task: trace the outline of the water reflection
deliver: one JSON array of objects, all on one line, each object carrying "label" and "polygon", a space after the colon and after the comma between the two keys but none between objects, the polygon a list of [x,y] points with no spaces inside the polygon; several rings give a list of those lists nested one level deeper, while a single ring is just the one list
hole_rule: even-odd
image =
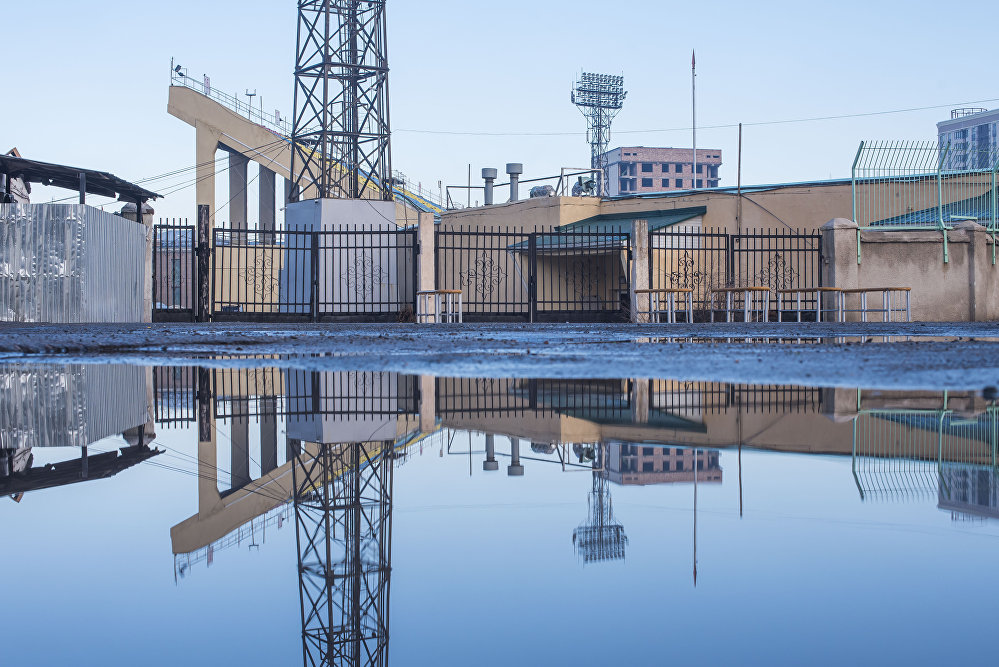
[{"label": "water reflection", "polygon": [[[0,366],[0,493],[20,499],[28,492],[113,475],[163,453],[152,447],[157,429],[180,429],[198,442],[192,461],[197,479],[196,512],[169,529],[177,584],[233,546],[262,547],[271,531],[294,525],[304,664],[388,665],[394,479],[412,454],[428,446],[447,456],[468,458],[468,469],[529,480],[537,469],[588,475],[585,517],[578,525],[565,524],[565,547],[574,551],[582,567],[606,568],[625,561],[630,542],[625,523],[614,514],[614,494],[649,485],[690,485],[691,548],[694,583],[697,579],[698,488],[723,484],[722,457],[737,476],[742,516],[742,448],[850,457],[851,466],[842,476],[865,501],[931,501],[958,520],[999,518],[996,405],[973,393],[875,391],[637,379],[605,380],[465,379],[378,373],[317,372],[289,369],[246,369]],[[70,446],[82,450],[80,459],[33,468],[33,449]],[[123,434],[128,445],[113,452],[87,454],[90,445],[113,434]]]}]

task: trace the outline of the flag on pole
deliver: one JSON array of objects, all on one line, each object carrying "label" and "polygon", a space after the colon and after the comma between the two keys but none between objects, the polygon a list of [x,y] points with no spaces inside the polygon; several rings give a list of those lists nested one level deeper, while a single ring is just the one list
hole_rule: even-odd
[{"label": "flag on pole", "polygon": [[692,60],[691,64],[693,69],[697,68],[696,67],[696,63],[695,52],[696,51],[692,50]]}]

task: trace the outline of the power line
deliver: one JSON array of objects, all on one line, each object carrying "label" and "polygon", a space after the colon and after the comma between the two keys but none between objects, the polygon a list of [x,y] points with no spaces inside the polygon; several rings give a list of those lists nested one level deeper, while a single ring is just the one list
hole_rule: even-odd
[{"label": "power line", "polygon": [[[742,123],[743,126],[761,126],[826,121],[878,116],[948,108],[955,108],[966,105],[981,104],[999,101],[999,97],[980,100],[898,109],[846,114],[765,121],[747,122]],[[416,134],[464,136],[508,137],[515,136],[535,137],[554,136],[585,136],[586,132],[493,132],[405,129],[397,129],[393,132]],[[617,130],[616,134],[645,134],[690,131],[692,126],[666,128],[626,130]],[[738,127],[739,123],[727,123],[700,127],[699,129],[728,129]]]}]

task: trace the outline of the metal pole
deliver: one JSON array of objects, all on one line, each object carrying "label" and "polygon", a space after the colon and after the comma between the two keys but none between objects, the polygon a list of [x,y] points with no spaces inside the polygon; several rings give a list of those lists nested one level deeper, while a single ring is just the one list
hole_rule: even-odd
[{"label": "metal pole", "polygon": [[738,136],[738,156],[737,179],[737,232],[741,234],[742,230],[742,204],[741,181],[742,149],[742,124],[740,121]]},{"label": "metal pole", "polygon": [[79,175],[79,185],[80,189],[79,196],[79,202],[81,205],[86,204],[86,173],[82,171]]},{"label": "metal pole", "polygon": [[695,52],[692,51],[692,129],[693,151],[693,164],[692,189],[697,189],[697,157],[696,152],[697,148],[696,131],[696,63]]}]

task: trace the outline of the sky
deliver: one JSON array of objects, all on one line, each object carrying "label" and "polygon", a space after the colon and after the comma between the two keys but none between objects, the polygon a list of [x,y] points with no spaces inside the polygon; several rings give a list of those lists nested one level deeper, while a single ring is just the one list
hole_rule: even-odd
[{"label": "sky", "polygon": [[[992,57],[993,23],[974,18],[994,15],[993,2],[970,0],[946,17],[941,4],[918,1],[839,2],[834,6],[779,1],[691,3],[510,0],[486,5],[455,0],[387,0],[393,168],[427,187],[465,184],[470,164],[476,178],[481,168],[522,161],[526,179],[557,174],[560,168],[589,165],[585,120],[568,99],[574,78],[583,70],[624,75],[628,98],[613,126],[611,145],[691,146],[690,54],[697,49],[698,147],[722,149],[721,186],[737,183],[738,123],[743,122],[742,183],[746,185],[847,177],[860,140],[936,138],[935,122],[948,118],[951,106],[999,107],[999,87],[994,76],[984,74]],[[171,57],[193,76],[210,75],[213,86],[232,92],[256,91],[265,109],[291,116],[297,4],[291,0],[142,3],[108,0],[97,4],[52,0],[46,3],[4,3],[5,44],[17,83],[4,85],[0,107],[0,151],[16,146],[25,157],[109,171],[129,180],[141,180],[195,165],[194,129],[166,112]],[[177,191],[155,204],[157,218],[195,218],[193,171],[143,183],[155,192]],[[792,123],[778,121],[877,113],[905,109],[922,110]],[[72,194],[36,187],[33,202]]]}]

